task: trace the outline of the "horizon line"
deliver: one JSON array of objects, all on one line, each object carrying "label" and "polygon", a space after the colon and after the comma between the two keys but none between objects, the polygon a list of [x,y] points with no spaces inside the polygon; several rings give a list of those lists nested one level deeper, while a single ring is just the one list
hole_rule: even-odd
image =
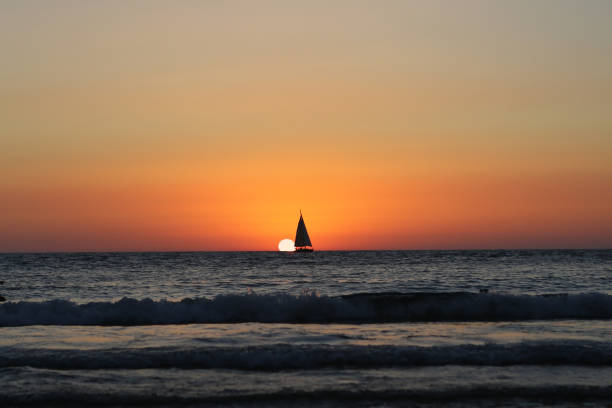
[{"label": "horizon line", "polygon": [[[316,250],[313,252],[373,252],[396,251],[416,252],[423,251],[514,251],[601,251],[612,250],[612,247],[567,247],[569,248],[555,247],[548,248],[538,247],[529,248],[527,247],[520,248],[432,248],[410,249],[332,249]],[[263,252],[282,253],[285,251],[273,250],[105,250],[47,251],[0,251],[0,255],[40,254],[94,254],[115,253],[119,254],[124,253],[220,253],[243,252]]]}]

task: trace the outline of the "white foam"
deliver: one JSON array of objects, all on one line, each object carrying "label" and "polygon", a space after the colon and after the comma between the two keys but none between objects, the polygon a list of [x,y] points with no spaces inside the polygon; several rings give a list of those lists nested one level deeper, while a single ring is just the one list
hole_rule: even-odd
[{"label": "white foam", "polygon": [[66,300],[53,300],[41,302],[9,302],[0,304],[0,326],[49,325],[133,325],[236,322],[342,322],[439,321],[492,321],[548,319],[612,319],[612,295],[596,293],[553,296],[453,293],[383,294],[358,294],[341,297],[330,297],[311,294],[292,295],[286,294],[260,295],[252,294],[220,295],[212,299],[200,298],[175,301],[124,298],[116,302],[97,302],[79,304]]}]

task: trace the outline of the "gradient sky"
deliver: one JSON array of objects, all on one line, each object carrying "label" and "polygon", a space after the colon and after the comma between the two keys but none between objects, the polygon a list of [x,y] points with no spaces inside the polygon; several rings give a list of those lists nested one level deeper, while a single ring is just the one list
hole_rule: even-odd
[{"label": "gradient sky", "polygon": [[608,1],[275,1],[4,1],[0,2],[0,251],[211,250],[274,250],[281,238],[293,238],[301,208],[315,249],[527,248],[612,247],[612,2]]}]

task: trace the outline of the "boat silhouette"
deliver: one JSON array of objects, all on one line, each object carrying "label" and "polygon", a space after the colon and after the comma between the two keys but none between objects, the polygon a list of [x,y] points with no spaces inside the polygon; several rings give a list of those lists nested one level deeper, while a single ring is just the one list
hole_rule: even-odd
[{"label": "boat silhouette", "polygon": [[306,228],[302,214],[300,209],[300,217],[297,228],[295,238],[295,252],[313,252],[313,247]]}]

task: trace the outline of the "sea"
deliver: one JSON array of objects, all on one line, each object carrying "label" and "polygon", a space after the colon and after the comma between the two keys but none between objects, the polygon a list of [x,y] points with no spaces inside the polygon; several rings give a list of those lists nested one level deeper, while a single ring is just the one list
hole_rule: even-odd
[{"label": "sea", "polygon": [[0,293],[6,300],[0,304],[0,407],[29,406],[286,407],[381,407],[612,406],[612,250],[472,250],[468,251],[316,251],[312,253],[254,252],[94,253],[0,254]]}]

